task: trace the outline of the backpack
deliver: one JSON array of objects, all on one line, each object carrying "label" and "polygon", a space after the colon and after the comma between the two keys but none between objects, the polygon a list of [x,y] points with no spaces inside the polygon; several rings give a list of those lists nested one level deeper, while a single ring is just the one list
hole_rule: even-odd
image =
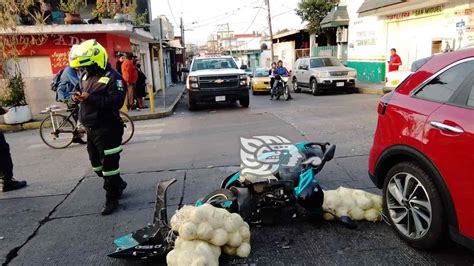
[{"label": "backpack", "polygon": [[53,78],[50,84],[50,87],[52,91],[56,92],[60,82],[61,75],[63,74],[64,70],[65,69],[63,69],[59,71]]}]

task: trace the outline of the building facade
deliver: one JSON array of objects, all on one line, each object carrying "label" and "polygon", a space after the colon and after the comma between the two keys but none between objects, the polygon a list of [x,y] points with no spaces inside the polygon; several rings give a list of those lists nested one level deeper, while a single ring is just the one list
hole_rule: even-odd
[{"label": "building facade", "polygon": [[368,0],[352,0],[347,2],[347,8],[350,19],[348,41],[348,65],[358,70],[358,80],[375,83],[384,81],[391,48],[395,48],[402,60],[401,70],[409,70],[414,61],[439,53],[459,49],[468,45],[474,43],[474,0],[435,0],[431,1],[411,0],[382,1]]}]

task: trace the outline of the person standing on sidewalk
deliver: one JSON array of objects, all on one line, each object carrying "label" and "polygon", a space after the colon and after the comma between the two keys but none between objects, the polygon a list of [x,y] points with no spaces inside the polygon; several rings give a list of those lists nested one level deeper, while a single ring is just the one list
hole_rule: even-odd
[{"label": "person standing on sidewalk", "polygon": [[391,54],[389,62],[388,60],[389,66],[388,71],[390,72],[394,71],[398,71],[399,69],[399,67],[402,63],[401,59],[397,53],[396,49],[394,48],[393,48],[390,50]]},{"label": "person standing on sidewalk", "polygon": [[133,61],[133,54],[131,53],[127,53],[125,59],[122,64],[122,76],[125,81],[127,84],[127,106],[129,110],[133,109],[134,99],[134,91],[133,87],[134,87],[138,77],[138,73],[136,69],[135,65]]},{"label": "person standing on sidewalk", "polygon": [[146,81],[147,77],[146,76],[141,69],[141,65],[139,60],[136,63],[136,67],[138,74],[138,78],[136,82],[135,89],[135,96],[137,100],[137,110],[147,108],[144,104],[144,97],[146,97]]},{"label": "person standing on sidewalk", "polygon": [[108,56],[105,48],[93,39],[82,42],[70,57],[70,66],[74,68],[81,68],[82,72],[77,92],[73,97],[74,100],[80,102],[80,118],[82,123],[87,129],[87,149],[92,166],[97,175],[105,180],[103,186],[106,192],[106,201],[101,213],[104,215],[112,214],[119,206],[119,201],[127,184],[121,177],[119,164],[123,131],[124,131],[123,124],[119,112],[124,102],[127,89],[120,75],[114,70],[108,62]]},{"label": "person standing on sidewalk", "polygon": [[[13,165],[11,157],[10,150],[8,143],[7,143],[3,133],[0,130],[0,192],[6,192],[23,188],[27,185],[27,181],[18,181],[13,178]],[[3,115],[8,111],[0,107],[0,115]]]}]

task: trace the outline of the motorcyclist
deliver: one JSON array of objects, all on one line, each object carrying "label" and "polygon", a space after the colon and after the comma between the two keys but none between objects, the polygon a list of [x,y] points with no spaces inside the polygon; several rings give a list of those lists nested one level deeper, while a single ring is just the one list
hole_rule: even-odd
[{"label": "motorcyclist", "polygon": [[124,129],[119,113],[119,111],[124,102],[127,88],[121,76],[112,68],[108,62],[108,56],[105,48],[93,39],[82,42],[73,52],[70,57],[70,66],[74,68],[81,68],[81,74],[78,89],[72,97],[76,101],[80,102],[80,119],[82,123],[87,129],[87,148],[92,167],[98,176],[103,177],[104,181],[103,187],[106,191],[106,201],[101,213],[104,215],[110,214],[118,208],[120,199],[124,190],[128,184],[121,179],[119,165],[122,137]]},{"label": "motorcyclist", "polygon": [[[272,76],[277,77],[277,76],[282,77],[289,77],[289,73],[287,69],[283,66],[283,61],[279,59],[278,63],[274,69],[274,63],[272,63],[272,68],[270,71],[272,72]],[[271,99],[272,101],[273,97],[276,93],[276,91],[278,83],[273,80],[272,85],[271,95]],[[291,94],[288,90],[288,99],[293,99],[291,96]]]}]

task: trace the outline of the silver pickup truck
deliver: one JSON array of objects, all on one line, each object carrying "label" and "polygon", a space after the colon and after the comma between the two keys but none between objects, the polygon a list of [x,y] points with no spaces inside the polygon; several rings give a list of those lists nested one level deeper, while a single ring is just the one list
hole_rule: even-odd
[{"label": "silver pickup truck", "polygon": [[352,92],[355,88],[355,81],[357,77],[357,71],[352,68],[346,67],[339,62],[336,58],[330,57],[312,57],[308,58],[301,58],[296,61],[295,68],[292,81],[294,90],[296,92],[300,92],[303,88],[307,88],[311,91],[313,95],[318,95],[323,90],[340,89],[344,89]]},{"label": "silver pickup truck", "polygon": [[206,57],[195,57],[192,62],[187,80],[186,86],[188,94],[188,107],[191,111],[196,108],[196,104],[200,102],[212,103],[221,102],[232,102],[239,101],[240,105],[244,107],[249,107],[249,95],[247,75],[244,71],[239,69],[234,59],[229,56],[210,56]]}]

